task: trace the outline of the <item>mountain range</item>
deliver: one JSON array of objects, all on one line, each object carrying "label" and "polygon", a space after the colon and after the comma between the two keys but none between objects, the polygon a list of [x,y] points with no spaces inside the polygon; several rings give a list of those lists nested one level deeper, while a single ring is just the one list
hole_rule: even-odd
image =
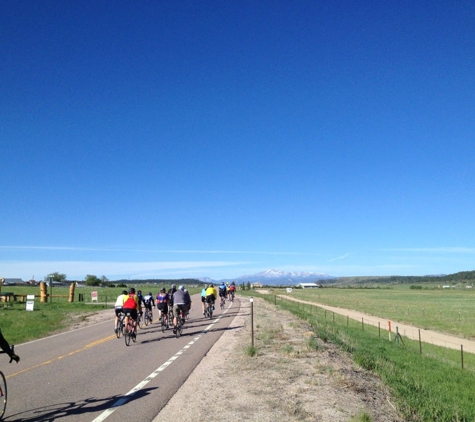
[{"label": "mountain range", "polygon": [[244,275],[233,279],[213,280],[207,278],[201,279],[201,281],[208,282],[214,282],[218,283],[223,282],[229,282],[234,281],[239,284],[248,282],[253,283],[259,282],[264,285],[293,285],[304,282],[312,282],[335,279],[335,277],[322,273],[302,272],[304,271],[296,272],[291,272],[272,269],[271,269],[251,275]]}]

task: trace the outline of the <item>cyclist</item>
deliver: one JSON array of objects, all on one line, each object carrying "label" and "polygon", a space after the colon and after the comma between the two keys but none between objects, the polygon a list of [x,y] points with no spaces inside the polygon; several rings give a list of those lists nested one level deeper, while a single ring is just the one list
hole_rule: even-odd
[{"label": "cyclist", "polygon": [[20,360],[19,356],[15,354],[7,341],[3,336],[3,335],[0,328],[0,348],[7,354],[8,354],[11,359],[16,361],[18,363]]},{"label": "cyclist", "polygon": [[132,321],[134,332],[134,337],[136,336],[137,326],[137,320],[138,312],[141,312],[141,305],[138,297],[135,293],[135,288],[130,288],[129,293],[124,303],[123,307],[123,311],[125,315],[124,323],[126,328],[129,320],[129,314]]},{"label": "cyclist", "polygon": [[229,288],[229,292],[230,300],[233,300],[234,298],[235,293],[236,289],[235,282],[233,282],[235,281],[231,282],[231,284]]},{"label": "cyclist", "polygon": [[123,306],[126,299],[128,295],[126,290],[123,290],[122,292],[117,298],[115,305],[115,333],[117,333],[118,327],[118,323],[120,314],[123,312]]},{"label": "cyclist", "polygon": [[145,297],[144,295],[143,300],[144,306],[147,311],[148,308],[150,316],[150,320],[153,320],[152,311],[152,307],[155,307],[155,303],[153,294],[150,291]]},{"label": "cyclist", "polygon": [[169,307],[170,305],[173,309],[173,296],[177,289],[175,284],[174,283],[170,289],[169,289],[167,293],[168,293],[169,301]]},{"label": "cyclist", "polygon": [[187,289],[186,288],[184,289],[186,302],[184,316],[185,319],[188,315],[191,308],[191,303],[192,303],[190,294],[189,293]]},{"label": "cyclist", "polygon": [[205,285],[207,286],[204,286],[201,292],[202,311],[203,315],[205,315],[205,309],[206,295],[206,291],[209,286],[210,285]]},{"label": "cyclist", "polygon": [[167,293],[165,288],[162,288],[158,294],[157,293],[156,300],[157,307],[159,314],[159,320],[161,320],[163,313],[167,318],[168,313],[169,297]]},{"label": "cyclist", "polygon": [[174,316],[173,323],[174,327],[173,328],[173,333],[176,334],[177,324],[177,318],[181,318],[183,324],[185,314],[186,306],[191,304],[187,301],[189,300],[189,295],[187,296],[184,290],[184,286],[180,286],[178,290],[173,294],[173,312]]},{"label": "cyclist", "polygon": [[216,289],[215,289],[213,284],[210,284],[208,288],[206,290],[206,302],[210,305],[208,306],[212,306],[214,311],[214,304],[218,296],[217,293]]},{"label": "cyclist", "polygon": [[144,296],[143,298],[142,292],[143,291],[139,290],[137,291],[137,295],[139,302],[140,307],[139,312],[140,316],[143,316],[142,305],[143,302],[144,306],[145,306]]},{"label": "cyclist", "polygon": [[226,286],[224,282],[221,282],[218,289],[219,291],[219,297],[223,299],[220,300],[224,301],[226,296]]}]

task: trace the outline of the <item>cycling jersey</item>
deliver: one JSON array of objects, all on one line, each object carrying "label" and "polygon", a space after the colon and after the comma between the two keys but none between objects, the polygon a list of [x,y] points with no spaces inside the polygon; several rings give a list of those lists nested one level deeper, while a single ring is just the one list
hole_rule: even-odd
[{"label": "cycling jersey", "polygon": [[216,289],[213,287],[209,287],[206,291],[206,297],[214,296],[213,297],[213,301],[214,300],[218,297]]},{"label": "cycling jersey", "polygon": [[122,294],[120,295],[119,295],[117,299],[115,304],[115,308],[123,308],[124,303],[128,296],[129,295]]},{"label": "cycling jersey", "polygon": [[123,305],[123,308],[126,309],[132,309],[136,310],[139,309],[139,300],[136,294],[129,294]]}]

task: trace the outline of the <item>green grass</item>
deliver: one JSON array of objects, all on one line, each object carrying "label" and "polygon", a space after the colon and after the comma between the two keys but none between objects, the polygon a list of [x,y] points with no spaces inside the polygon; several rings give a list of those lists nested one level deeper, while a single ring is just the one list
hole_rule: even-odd
[{"label": "green grass", "polygon": [[[276,305],[288,310],[309,323],[317,337],[324,341],[330,341],[349,353],[360,366],[377,374],[389,388],[399,411],[406,421],[462,421],[466,422],[475,420],[475,408],[472,403],[473,389],[475,382],[475,356],[470,354],[465,354],[465,364],[471,368],[462,370],[460,364],[460,352],[425,344],[421,355],[418,342],[404,339],[404,344],[388,340],[387,335],[381,336],[377,327],[366,326],[363,331],[361,323],[354,321],[348,321],[346,317],[329,313],[325,314],[321,309],[315,312],[315,307],[302,305],[286,300],[278,300]],[[271,295],[260,296],[274,304],[276,299]],[[365,415],[361,415],[361,420],[367,420]],[[259,296],[254,291],[253,296]],[[340,306],[349,306],[340,303]]]},{"label": "green grass", "polygon": [[[474,289],[433,289],[413,290],[403,285],[385,289],[349,289],[333,288],[311,289],[294,289],[290,295],[303,300],[360,311],[368,314],[386,318],[391,320],[414,325],[423,329],[429,329],[469,338],[475,338],[475,312],[474,314],[475,293]],[[276,290],[277,294],[286,294],[284,290]]]}]

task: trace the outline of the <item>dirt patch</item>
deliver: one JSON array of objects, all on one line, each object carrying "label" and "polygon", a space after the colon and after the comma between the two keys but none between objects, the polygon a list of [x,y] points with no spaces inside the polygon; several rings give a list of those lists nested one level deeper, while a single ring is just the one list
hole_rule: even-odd
[{"label": "dirt patch", "polygon": [[[189,419],[215,421],[235,419],[245,421],[317,421],[348,422],[354,417],[370,416],[372,421],[387,422],[402,421],[391,402],[388,391],[377,377],[361,369],[344,353],[330,343],[324,343],[313,335],[308,324],[260,299],[255,299],[254,309],[256,357],[249,356],[251,333],[249,311],[249,301],[243,299],[240,313],[231,324],[239,329],[226,331],[198,366],[183,386],[154,420],[173,419]],[[203,389],[203,379],[210,380]]]}]

